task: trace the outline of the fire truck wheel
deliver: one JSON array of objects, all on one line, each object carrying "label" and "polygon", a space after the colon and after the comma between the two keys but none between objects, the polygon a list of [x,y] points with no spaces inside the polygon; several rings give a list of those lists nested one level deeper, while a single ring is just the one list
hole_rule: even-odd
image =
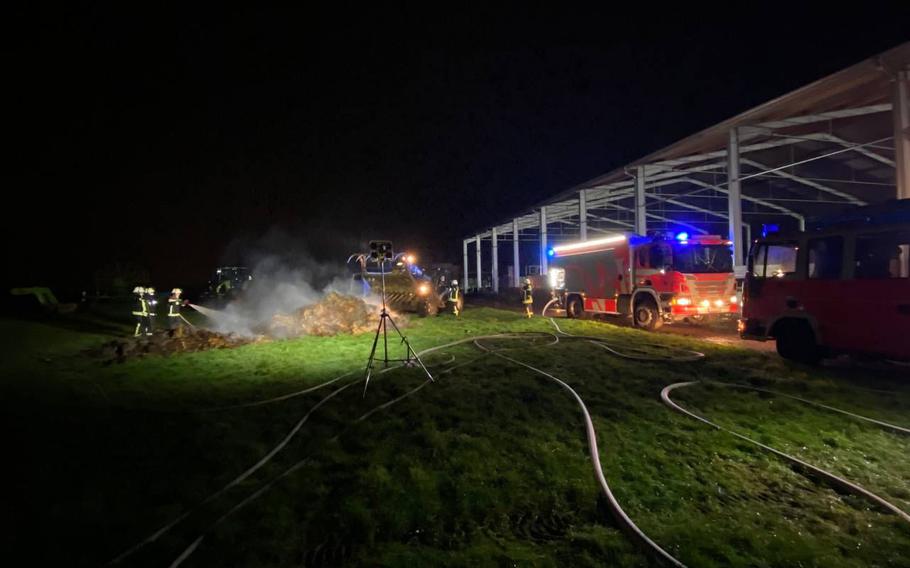
[{"label": "fire truck wheel", "polygon": [[569,318],[585,318],[583,303],[580,297],[575,296],[569,300],[566,311],[566,316]]},{"label": "fire truck wheel", "polygon": [[779,329],[775,329],[776,347],[778,354],[785,359],[807,364],[816,364],[821,358],[821,352],[817,345],[813,331],[806,323],[799,321],[779,323]]},{"label": "fire truck wheel", "polygon": [[633,320],[635,327],[647,330],[655,330],[661,327],[662,322],[657,305],[651,299],[641,299],[635,305],[633,316]]}]

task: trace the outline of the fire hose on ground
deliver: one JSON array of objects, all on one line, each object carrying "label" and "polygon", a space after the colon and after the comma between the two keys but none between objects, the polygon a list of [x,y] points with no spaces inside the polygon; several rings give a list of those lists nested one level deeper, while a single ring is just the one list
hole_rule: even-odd
[{"label": "fire hose on ground", "polygon": [[[543,332],[507,333],[471,337],[420,351],[420,356],[462,344],[471,342],[487,355],[492,355],[529,369],[554,382],[570,393],[581,409],[586,431],[590,457],[599,485],[606,498],[611,513],[621,529],[654,558],[662,563],[677,566],[684,566],[645,534],[625,512],[611,491],[601,466],[594,425],[586,406],[576,391],[562,380],[544,371],[501,353],[509,348],[494,349],[483,344],[484,340],[507,340],[552,338],[546,345],[553,345],[561,341],[557,334]],[[208,533],[229,517],[256,499],[277,483],[305,465],[311,458],[307,457],[296,463],[255,492],[249,495],[220,517],[190,544],[171,564],[171,568],[175,568],[192,555]],[[558,332],[565,339],[584,340],[599,346],[616,356],[651,361],[659,360],[678,362],[698,361],[705,356],[701,353],[678,349],[675,356],[661,358],[634,353],[627,353],[606,343],[602,338],[566,334],[551,320]],[[407,398],[431,383],[429,379],[397,398],[378,406],[355,420],[354,423],[361,422],[373,414]],[[448,373],[456,368],[475,362],[478,358],[445,370],[441,374]],[[338,389],[335,393],[360,381],[359,380]]]},{"label": "fire hose on ground", "polygon": [[[660,396],[664,403],[674,410],[700,421],[716,429],[757,446],[792,463],[801,469],[824,479],[835,487],[868,500],[882,508],[893,513],[905,521],[910,522],[910,515],[895,505],[859,485],[854,483],[793,456],[734,431],[723,427],[681,406],[670,398],[670,393],[675,390],[698,384],[702,381],[688,381],[669,385],[662,390]],[[910,433],[907,429],[880,421],[782,393],[775,393],[815,406],[821,407],[903,433]],[[741,385],[730,385],[712,381],[712,384],[755,390],[762,392],[774,392]]]},{"label": "fire hose on ground", "polygon": [[[544,337],[552,339],[547,345],[559,343],[559,336],[546,332],[507,333],[468,337],[422,350],[418,353],[423,356],[467,343],[473,343],[487,355],[494,355],[528,368],[569,390],[581,407],[586,426],[590,452],[596,475],[617,520],[626,531],[660,551],[656,554],[665,560],[673,558],[645,536],[622,510],[610,491],[600,465],[593,424],[580,396],[566,383],[551,375],[500,353],[500,349],[492,349],[483,345],[483,340],[506,340],[531,339]],[[242,482],[267,463],[295,437],[312,414],[331,399],[361,380],[357,379],[340,387],[319,401],[299,420],[285,437],[262,458],[227,484],[111,561],[113,565],[127,558],[148,544],[153,543],[203,506],[213,501]],[[254,402],[206,410],[221,410],[275,403],[308,393],[337,382],[356,372],[351,371],[312,387],[284,395]],[[627,353],[606,344],[601,337],[577,337],[566,334],[553,322],[559,333],[568,338],[590,341],[615,355],[627,358],[650,360],[662,359],[637,353]],[[215,522],[206,532],[219,524],[234,512],[254,500],[273,484],[301,467],[303,463],[299,462],[270,483],[245,499]],[[428,384],[429,380],[396,399],[378,406],[354,422],[362,421],[374,413],[389,407],[417,392]],[[174,566],[178,565],[194,551],[205,535],[201,535],[175,562]],[[693,361],[703,358],[702,353],[684,352],[676,360]],[[478,360],[472,360],[443,371],[445,373]],[[391,371],[401,366],[397,365],[383,369],[380,373]]]},{"label": "fire hose on ground", "polygon": [[[442,370],[437,376],[446,374],[487,356],[494,356],[527,369],[555,383],[568,392],[579,406],[585,426],[589,454],[596,477],[611,513],[620,528],[653,559],[662,564],[685,566],[645,534],[624,511],[612,492],[602,469],[593,422],[582,398],[568,383],[553,375],[520,360],[501,353],[514,348],[493,348],[483,342],[499,340],[536,340],[542,338],[551,338],[545,345],[555,345],[562,339],[567,340],[586,341],[616,356],[629,359],[678,363],[699,361],[705,357],[702,353],[660,345],[655,346],[671,352],[666,356],[656,356],[641,349],[620,348],[609,344],[601,337],[571,335],[563,331],[554,320],[549,319],[557,333],[539,332],[491,334],[464,338],[420,351],[419,355],[424,356],[471,342],[484,353],[478,357]],[[280,452],[300,430],[312,414],[330,400],[362,380],[358,379],[338,388],[313,405],[284,438],[261,459],[225,486],[110,562],[116,563],[131,555],[147,544],[154,542],[198,509],[216,499],[246,479]],[[670,400],[668,392],[694,383],[686,382],[665,387],[660,396],[668,406],[714,427],[756,444],[807,469],[840,487],[869,499],[910,522],[910,516],[883,499],[852,483],[800,460],[721,427],[682,408]],[[177,567],[196,551],[206,535],[232,515],[258,498],[276,484],[312,461],[312,456],[307,456],[296,463],[236,504],[205,529],[174,561],[170,566]],[[291,393],[268,399],[207,410],[223,410],[276,403],[305,394],[335,383],[358,371],[351,371],[314,386]],[[417,393],[431,382],[427,379],[409,391],[372,409],[349,423],[348,427],[328,441],[335,440],[351,427]],[[910,432],[906,429],[792,396],[804,402],[853,416],[882,426]],[[376,374],[382,374],[399,368],[403,365],[393,365]],[[441,365],[455,362],[453,355]]]}]

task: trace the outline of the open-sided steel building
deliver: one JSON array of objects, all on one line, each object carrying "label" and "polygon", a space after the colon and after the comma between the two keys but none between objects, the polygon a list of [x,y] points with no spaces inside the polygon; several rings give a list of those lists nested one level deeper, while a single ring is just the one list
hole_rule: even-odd
[{"label": "open-sided steel building", "polygon": [[[740,276],[744,270],[744,257],[753,232],[765,223],[775,223],[783,229],[803,227],[807,218],[835,212],[847,206],[877,203],[896,198],[910,198],[910,41],[766,103],[677,142],[632,163],[560,193],[550,199],[463,240],[464,279],[466,287],[478,289],[483,272],[482,243],[489,240],[490,288],[498,292],[500,284],[500,244],[512,244],[509,283],[517,287],[521,274],[520,243],[532,241],[538,245],[532,262],[543,273],[547,268],[547,249],[555,243],[618,231],[633,231],[642,235],[649,229],[684,230],[697,233],[726,234],[733,243],[735,265]],[[474,248],[475,266],[470,266],[469,248]]]}]

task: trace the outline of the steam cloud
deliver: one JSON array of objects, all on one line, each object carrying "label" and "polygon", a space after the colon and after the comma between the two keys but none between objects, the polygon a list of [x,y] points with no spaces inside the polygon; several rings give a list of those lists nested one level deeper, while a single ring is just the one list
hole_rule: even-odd
[{"label": "steam cloud", "polygon": [[[278,231],[271,231],[263,237],[251,243],[237,241],[229,246],[223,261],[225,265],[239,264],[251,268],[253,277],[245,291],[238,299],[230,302],[216,313],[208,313],[216,331],[225,333],[230,332],[242,335],[255,335],[257,328],[266,323],[276,314],[288,314],[304,306],[319,302],[328,292],[351,294],[351,276],[343,262],[348,255],[336,262],[327,263],[315,260],[308,252],[306,244]],[[350,252],[363,248],[355,244],[351,247]]]}]

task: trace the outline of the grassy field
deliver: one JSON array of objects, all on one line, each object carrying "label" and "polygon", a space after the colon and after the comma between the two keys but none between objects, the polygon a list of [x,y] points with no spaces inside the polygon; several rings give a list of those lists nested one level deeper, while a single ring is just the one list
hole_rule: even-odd
[{"label": "grassy field", "polygon": [[[439,379],[412,395],[357,422],[357,418],[421,385],[425,379],[417,369],[397,369],[374,378],[364,398],[360,383],[344,389],[317,409],[282,451],[247,479],[207,504],[196,506],[264,456],[325,396],[359,379],[359,372],[321,389],[274,404],[216,411],[210,409],[285,395],[363,367],[372,335],[300,339],[105,366],[81,352],[129,329],[128,325],[99,316],[45,321],[0,320],[5,365],[0,386],[12,473],[9,550],[29,553],[32,565],[97,565],[108,561],[191,508],[194,512],[164,535],[123,561],[123,565],[167,566],[201,534],[207,535],[183,566],[269,565],[638,566],[650,563],[615,526],[596,487],[578,407],[565,391],[537,374],[465,344],[426,357]],[[663,385],[697,379],[746,384],[786,392],[910,427],[910,384],[892,370],[852,366],[815,369],[788,364],[768,354],[596,323],[560,320],[566,332],[599,336],[620,347],[651,343],[701,350],[707,360],[693,364],[627,361],[580,341],[490,341],[513,357],[557,375],[577,389],[593,414],[605,473],[624,509],[651,538],[690,566],[906,566],[910,553],[910,524],[794,471],[781,459],[666,408],[658,398]],[[674,400],[714,421],[851,479],[910,511],[910,439],[788,399],[704,383],[674,393]],[[548,321],[492,309],[468,309],[463,316],[414,320],[406,332],[417,350],[480,334],[554,330]],[[217,522],[227,511],[274,480],[256,499]]]}]

